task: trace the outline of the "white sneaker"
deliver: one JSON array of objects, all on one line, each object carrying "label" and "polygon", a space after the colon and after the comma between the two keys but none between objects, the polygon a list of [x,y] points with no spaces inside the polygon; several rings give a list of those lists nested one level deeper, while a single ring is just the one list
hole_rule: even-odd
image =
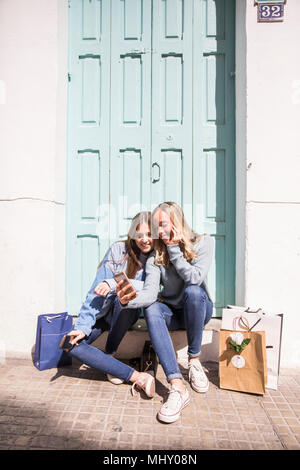
[{"label": "white sneaker", "polygon": [[189,361],[188,368],[189,366],[189,381],[191,386],[196,392],[200,393],[204,393],[208,391],[209,387],[209,382],[207,377],[201,365],[200,361],[196,360],[191,360],[193,361]]},{"label": "white sneaker", "polygon": [[176,421],[180,416],[182,409],[189,404],[190,400],[189,393],[187,389],[183,391],[178,388],[174,383],[171,387],[167,401],[163,404],[157,416],[160,421],[167,423],[171,423]]},{"label": "white sneaker", "polygon": [[121,379],[113,376],[107,373],[106,376],[107,374],[107,379],[112,383],[116,385],[120,385],[120,384],[124,383],[124,379]]},{"label": "white sneaker", "polygon": [[135,388],[136,386],[144,391],[146,395],[150,398],[153,398],[155,394],[155,380],[153,376],[148,373],[140,373],[140,375],[139,379],[135,382],[133,384],[131,388],[132,395],[135,395]]}]

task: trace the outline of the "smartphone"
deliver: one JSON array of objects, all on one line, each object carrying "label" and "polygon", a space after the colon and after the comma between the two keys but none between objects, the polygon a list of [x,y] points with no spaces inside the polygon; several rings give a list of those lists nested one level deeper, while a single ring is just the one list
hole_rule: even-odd
[{"label": "smartphone", "polygon": [[60,343],[59,348],[60,349],[62,349],[66,351],[70,351],[72,349],[74,345],[70,343],[72,336],[68,335],[64,335]]},{"label": "smartphone", "polygon": [[125,286],[126,285],[130,285],[131,289],[127,292],[129,293],[133,291],[134,291],[134,289],[127,276],[126,273],[122,272],[121,272],[114,275],[114,278],[117,283],[121,281],[122,280],[124,281],[123,286],[124,288]]}]

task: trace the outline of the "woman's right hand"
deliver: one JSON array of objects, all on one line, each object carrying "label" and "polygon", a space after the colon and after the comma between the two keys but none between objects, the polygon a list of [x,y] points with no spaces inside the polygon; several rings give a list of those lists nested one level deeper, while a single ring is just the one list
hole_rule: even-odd
[{"label": "woman's right hand", "polygon": [[121,305],[125,306],[131,300],[132,300],[137,297],[137,294],[135,290],[132,285],[128,284],[128,285],[123,286],[124,281],[122,280],[117,283],[116,289],[116,293],[119,299]]},{"label": "woman's right hand", "polygon": [[86,336],[84,332],[80,330],[72,330],[69,334],[68,332],[68,336],[71,336],[70,344],[74,345],[78,345],[77,343]]},{"label": "woman's right hand", "polygon": [[177,244],[181,242],[183,237],[182,238],[182,233],[176,228],[174,224],[172,224],[169,239],[163,238],[163,240],[166,245],[170,245]]},{"label": "woman's right hand", "polygon": [[106,297],[107,295],[110,291],[110,287],[107,282],[103,281],[104,282],[99,283],[95,289],[94,288],[94,293],[95,293],[100,296]]}]

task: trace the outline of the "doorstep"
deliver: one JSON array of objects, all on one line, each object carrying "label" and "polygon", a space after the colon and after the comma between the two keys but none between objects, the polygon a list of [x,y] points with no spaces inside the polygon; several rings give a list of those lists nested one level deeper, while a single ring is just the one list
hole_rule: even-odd
[{"label": "doorstep", "polygon": [[[142,317],[133,325],[132,329],[127,332],[121,343],[115,356],[116,358],[123,359],[130,359],[141,356],[144,346],[145,341],[150,340],[145,321]],[[221,318],[212,318],[205,327],[203,333],[200,360],[204,362],[218,362],[219,356],[219,331],[221,327]],[[187,358],[187,339],[185,330],[178,330],[172,331],[170,333],[177,356],[178,360]],[[93,344],[93,346],[104,349],[108,333],[104,332]]]}]

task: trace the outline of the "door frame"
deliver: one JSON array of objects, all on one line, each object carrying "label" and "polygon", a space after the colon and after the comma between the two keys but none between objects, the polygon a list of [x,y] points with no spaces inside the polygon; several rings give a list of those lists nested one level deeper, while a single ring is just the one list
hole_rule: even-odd
[{"label": "door frame", "polygon": [[236,0],[235,36],[236,40],[235,61],[236,65],[235,78],[235,95],[236,103],[235,118],[236,136],[235,149],[236,179],[236,249],[236,274],[235,285],[236,293],[235,297],[237,305],[245,306],[245,295],[247,278],[246,275],[246,259],[247,253],[246,249],[247,219],[246,209],[247,189],[247,36],[246,32],[247,4],[247,0]]}]

